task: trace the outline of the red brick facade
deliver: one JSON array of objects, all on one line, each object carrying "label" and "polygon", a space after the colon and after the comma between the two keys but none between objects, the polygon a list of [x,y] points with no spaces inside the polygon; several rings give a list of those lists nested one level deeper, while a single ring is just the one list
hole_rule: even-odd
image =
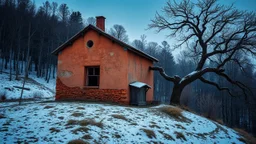
[{"label": "red brick facade", "polygon": [[127,90],[123,89],[117,90],[119,89],[105,89],[87,88],[82,88],[84,89],[77,87],[69,87],[63,84],[59,78],[57,78],[56,89],[56,95],[55,99],[58,100],[86,100],[97,101],[112,102],[122,104],[129,104],[127,100],[126,101],[127,95]]}]

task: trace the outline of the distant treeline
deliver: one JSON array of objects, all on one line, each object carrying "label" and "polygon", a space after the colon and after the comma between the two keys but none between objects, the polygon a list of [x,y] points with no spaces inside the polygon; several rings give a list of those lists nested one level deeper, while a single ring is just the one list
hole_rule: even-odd
[{"label": "distant treeline", "polygon": [[[31,58],[31,64],[35,65],[34,69],[37,73],[38,77],[44,77],[48,81],[50,77],[55,75],[56,57],[51,55],[51,52],[55,49],[61,44],[85,26],[80,12],[76,11],[70,12],[69,8],[66,4],[62,4],[58,5],[55,1],[51,3],[47,1],[43,3],[43,5],[36,9],[36,5],[30,0],[0,0],[0,56],[2,60],[0,64],[0,72],[4,69],[10,68],[10,71],[16,72],[16,79],[18,79],[19,74],[24,72],[25,65],[29,58]],[[12,79],[11,74],[9,79]],[[32,68],[30,65],[30,71]]]}]

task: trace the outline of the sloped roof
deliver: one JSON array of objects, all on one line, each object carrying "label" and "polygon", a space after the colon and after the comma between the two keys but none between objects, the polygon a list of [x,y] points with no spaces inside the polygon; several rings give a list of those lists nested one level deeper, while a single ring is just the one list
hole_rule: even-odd
[{"label": "sloped roof", "polygon": [[155,62],[158,62],[158,59],[154,58],[154,57],[147,54],[127,44],[121,41],[110,35],[98,28],[92,25],[89,25],[83,29],[61,45],[51,53],[56,55],[68,46],[70,45],[77,39],[81,36],[83,36],[87,31],[91,29],[108,38],[114,42],[122,46],[123,47],[127,48],[127,50],[132,52],[138,55],[148,59]]},{"label": "sloped roof", "polygon": [[134,87],[139,88],[146,86],[146,87],[150,88],[152,87],[148,85],[145,83],[136,81],[134,82],[129,84],[129,85]]}]

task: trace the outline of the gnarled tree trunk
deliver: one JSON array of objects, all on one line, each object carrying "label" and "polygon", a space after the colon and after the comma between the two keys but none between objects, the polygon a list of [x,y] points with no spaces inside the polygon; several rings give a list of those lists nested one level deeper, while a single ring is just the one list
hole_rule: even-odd
[{"label": "gnarled tree trunk", "polygon": [[173,88],[172,95],[171,94],[170,104],[175,104],[180,105],[180,99],[182,92],[184,88],[179,84],[175,84]]}]

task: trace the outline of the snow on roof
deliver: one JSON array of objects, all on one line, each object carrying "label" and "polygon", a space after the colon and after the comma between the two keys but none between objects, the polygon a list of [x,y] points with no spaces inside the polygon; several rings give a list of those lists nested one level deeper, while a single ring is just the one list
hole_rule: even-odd
[{"label": "snow on roof", "polygon": [[135,87],[140,88],[145,86],[150,88],[152,87],[146,84],[147,83],[137,82],[138,81],[131,83],[128,85]]}]

